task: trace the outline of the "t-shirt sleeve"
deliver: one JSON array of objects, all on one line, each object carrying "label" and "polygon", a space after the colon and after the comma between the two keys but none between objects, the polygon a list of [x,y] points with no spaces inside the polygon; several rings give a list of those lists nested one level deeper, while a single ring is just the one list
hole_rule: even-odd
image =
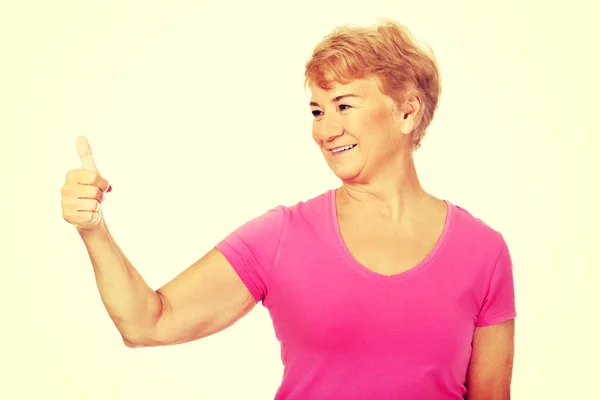
[{"label": "t-shirt sleeve", "polygon": [[268,294],[270,274],[278,252],[279,243],[285,220],[285,210],[284,206],[279,206],[245,223],[232,232],[215,246],[227,259],[257,302],[264,300]]},{"label": "t-shirt sleeve", "polygon": [[513,267],[510,252],[506,243],[503,238],[501,249],[494,266],[481,309],[477,317],[476,326],[478,327],[491,325],[505,321],[516,317],[515,297],[513,273]]}]

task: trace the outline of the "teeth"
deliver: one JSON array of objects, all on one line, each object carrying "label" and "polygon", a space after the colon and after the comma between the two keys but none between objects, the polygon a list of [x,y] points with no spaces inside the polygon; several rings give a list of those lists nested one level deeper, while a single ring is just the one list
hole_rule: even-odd
[{"label": "teeth", "polygon": [[354,147],[356,145],[349,145],[347,146],[331,150],[334,153],[340,152],[341,151],[348,150]]}]

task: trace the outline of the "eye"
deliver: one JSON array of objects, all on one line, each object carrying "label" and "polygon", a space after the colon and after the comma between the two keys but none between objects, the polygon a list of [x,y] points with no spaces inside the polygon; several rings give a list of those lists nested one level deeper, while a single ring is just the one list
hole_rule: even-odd
[{"label": "eye", "polygon": [[322,112],[318,110],[312,110],[312,113],[314,117],[316,117],[322,114]]},{"label": "eye", "polygon": [[340,103],[339,108],[341,111],[351,108],[351,106],[345,104],[341,104]]}]

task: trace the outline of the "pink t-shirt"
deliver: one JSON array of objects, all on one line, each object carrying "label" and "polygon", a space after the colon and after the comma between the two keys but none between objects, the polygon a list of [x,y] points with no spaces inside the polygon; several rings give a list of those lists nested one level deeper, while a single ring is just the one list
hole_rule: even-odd
[{"label": "pink t-shirt", "polygon": [[336,216],[335,193],[333,189],[292,207],[279,206],[239,227],[216,246],[230,262],[254,297],[268,309],[281,347],[284,375],[274,400],[310,399],[379,400],[428,400],[461,399],[466,391],[465,382],[474,328],[512,319],[516,316],[511,258],[503,236],[461,208],[447,201],[448,211],[445,227],[437,245],[421,263],[405,272],[390,277],[381,275],[366,268],[354,259],[342,240]]}]

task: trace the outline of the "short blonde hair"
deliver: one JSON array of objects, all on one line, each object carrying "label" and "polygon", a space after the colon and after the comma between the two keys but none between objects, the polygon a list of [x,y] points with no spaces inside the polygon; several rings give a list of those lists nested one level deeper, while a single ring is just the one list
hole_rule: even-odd
[{"label": "short blonde hair", "polygon": [[373,76],[377,77],[381,83],[380,91],[394,100],[397,106],[411,96],[417,96],[420,101],[420,111],[413,134],[413,150],[418,149],[435,112],[441,92],[440,78],[436,59],[430,47],[416,40],[407,28],[393,20],[382,20],[377,26],[369,27],[346,25],[337,27],[316,46],[311,57],[306,63],[305,76],[305,90],[315,84],[325,90],[331,90],[336,83],[347,84],[357,79],[362,79]]}]

